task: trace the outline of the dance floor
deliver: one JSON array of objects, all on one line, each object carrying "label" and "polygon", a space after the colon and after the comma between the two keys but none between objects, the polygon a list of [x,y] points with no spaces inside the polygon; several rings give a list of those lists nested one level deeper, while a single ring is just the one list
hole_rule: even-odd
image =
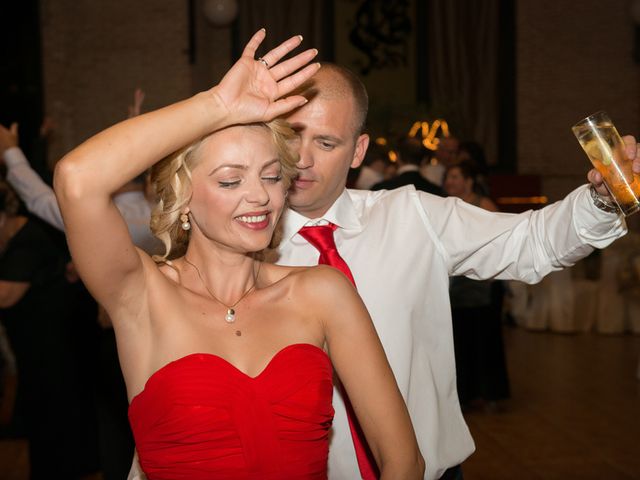
[{"label": "dance floor", "polygon": [[[505,340],[513,398],[504,405],[503,412],[469,412],[466,417],[477,446],[476,453],[463,464],[465,480],[540,480],[569,479],[592,480],[640,479],[640,382],[636,377],[640,344],[640,336],[564,335],[528,332],[520,329],[505,328]],[[12,440],[0,440],[0,480],[26,480],[27,453],[24,442]]]},{"label": "dance floor", "polygon": [[640,383],[636,375],[640,350],[640,336],[568,335],[529,332],[519,329],[505,328],[505,344],[513,396],[502,413],[468,413],[466,419],[476,443],[477,451],[463,464],[464,480],[565,480],[640,479]]}]

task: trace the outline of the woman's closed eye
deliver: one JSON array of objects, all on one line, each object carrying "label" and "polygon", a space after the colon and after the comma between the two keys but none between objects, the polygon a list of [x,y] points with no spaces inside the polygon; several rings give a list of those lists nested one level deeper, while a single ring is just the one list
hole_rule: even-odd
[{"label": "woman's closed eye", "polygon": [[[227,180],[219,180],[218,183],[221,188],[234,188],[238,186],[242,183],[242,179],[231,179]],[[280,182],[282,179],[282,175],[278,173],[271,174],[266,174],[261,176],[261,180],[265,182],[274,184]]]},{"label": "woman's closed eye", "polygon": [[241,182],[240,178],[236,180],[222,180],[218,181],[220,187],[223,188],[231,188],[239,186]]},{"label": "woman's closed eye", "polygon": [[271,175],[263,175],[261,180],[271,183],[277,183],[281,181],[282,179],[282,175],[280,174],[275,174]]}]

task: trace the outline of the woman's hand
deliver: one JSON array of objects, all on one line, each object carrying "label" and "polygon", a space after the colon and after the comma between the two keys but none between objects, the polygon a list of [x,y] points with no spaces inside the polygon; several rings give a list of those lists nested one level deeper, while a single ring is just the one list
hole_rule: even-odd
[{"label": "woman's hand", "polygon": [[286,41],[259,59],[255,59],[256,50],[265,38],[267,32],[263,28],[250,39],[241,57],[233,66],[218,85],[210,90],[228,112],[228,124],[247,123],[269,121],[306,103],[306,99],[299,94],[283,98],[311,77],[321,66],[317,63],[306,65],[318,54],[316,49],[307,50],[281,63],[278,63],[283,57],[301,44],[302,36],[295,36]]}]

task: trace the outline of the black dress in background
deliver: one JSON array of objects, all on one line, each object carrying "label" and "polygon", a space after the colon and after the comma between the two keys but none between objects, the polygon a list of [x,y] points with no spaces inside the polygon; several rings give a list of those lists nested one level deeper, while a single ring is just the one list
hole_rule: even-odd
[{"label": "black dress in background", "polygon": [[452,311],[457,387],[459,399],[463,410],[471,407],[477,400],[492,403],[509,398],[510,392],[502,332],[502,312],[503,286],[501,281],[479,281],[463,277],[452,277],[450,281],[450,296]]},{"label": "black dress in background", "polygon": [[91,372],[96,368],[92,358],[94,324],[80,319],[73,313],[76,307],[72,288],[64,276],[66,260],[64,254],[46,227],[36,220],[29,219],[11,240],[0,258],[0,280],[29,283],[30,287],[24,296],[13,306],[2,311],[2,318],[12,347],[16,356],[18,375],[17,409],[21,412],[29,447],[31,479],[56,478],[73,479],[98,471],[96,417]]}]

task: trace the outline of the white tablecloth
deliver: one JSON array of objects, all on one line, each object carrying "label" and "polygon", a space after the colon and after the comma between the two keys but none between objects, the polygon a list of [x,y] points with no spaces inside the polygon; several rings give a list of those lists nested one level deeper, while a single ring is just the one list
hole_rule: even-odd
[{"label": "white tablecloth", "polygon": [[512,293],[510,312],[518,325],[531,330],[548,330],[565,333],[593,331],[605,334],[620,334],[626,332],[640,334],[640,234],[630,233],[600,253],[599,278],[587,278],[594,275],[586,276],[581,265],[550,274],[537,285],[528,285],[518,282],[508,282]]}]

